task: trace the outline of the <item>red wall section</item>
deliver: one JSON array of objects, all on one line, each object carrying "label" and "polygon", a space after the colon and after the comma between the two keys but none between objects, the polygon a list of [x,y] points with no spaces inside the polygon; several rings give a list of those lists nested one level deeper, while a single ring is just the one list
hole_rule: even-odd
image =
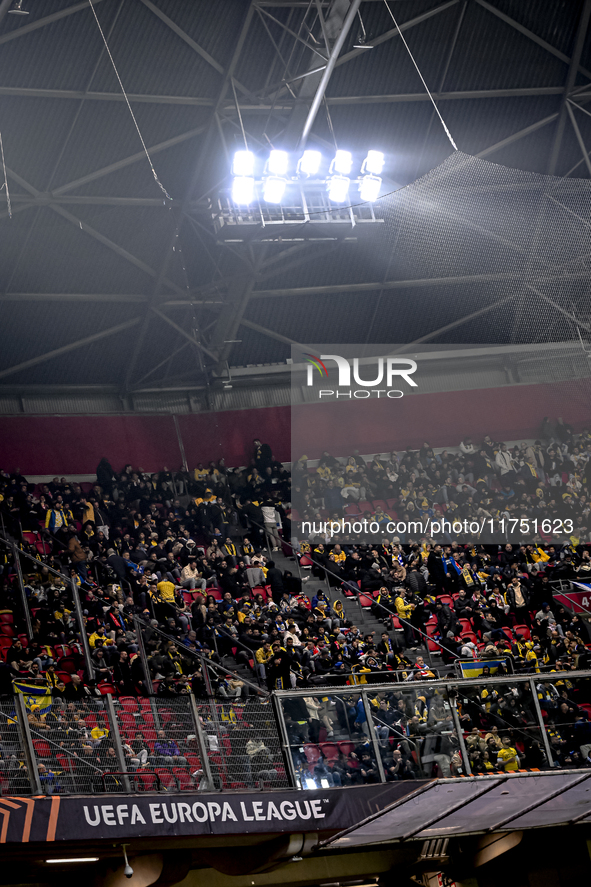
[{"label": "red wall section", "polygon": [[414,395],[396,399],[378,399],[326,401],[321,405],[301,405],[293,408],[292,443],[295,459],[305,454],[310,459],[319,458],[325,449],[338,456],[350,455],[356,450],[363,454],[420,447],[426,440],[434,447],[457,447],[465,435],[479,441],[488,433],[495,440],[515,440],[539,437],[542,420],[547,415],[553,423],[558,416],[577,430],[591,424],[591,389],[587,380],[557,383]]},{"label": "red wall section", "polygon": [[[318,458],[324,449],[338,455],[350,455],[355,449],[362,453],[382,452],[420,446],[426,440],[434,446],[457,446],[465,435],[479,440],[487,433],[499,441],[538,437],[544,415],[553,421],[560,416],[577,430],[591,425],[591,388],[587,382],[574,382],[406,396],[398,400],[373,399],[302,405],[292,411],[286,407],[221,412],[216,414],[181,415],[177,417],[189,467],[224,456],[228,465],[247,465],[255,436],[270,444],[276,459],[291,461],[291,433],[296,458],[304,453],[311,459]],[[172,416],[133,416],[45,417],[0,417],[0,466],[9,472],[18,467],[27,475],[54,475],[93,474],[101,457],[106,456],[117,471],[128,462],[147,471],[179,467],[181,458]]]},{"label": "red wall section", "polygon": [[88,417],[14,417],[0,418],[0,466],[9,472],[19,467],[25,475],[48,475],[93,474],[102,456],[107,457],[117,472],[128,462],[147,471],[157,470],[165,465],[176,469],[182,462],[172,416],[93,416]]},{"label": "red wall section", "polygon": [[259,438],[271,446],[274,456],[281,461],[291,461],[290,439],[291,417],[290,406],[221,412],[203,415],[178,415],[178,421],[188,463],[191,468],[199,462],[206,462],[224,457],[228,466],[245,465],[249,463],[253,450],[252,442],[255,438]]}]

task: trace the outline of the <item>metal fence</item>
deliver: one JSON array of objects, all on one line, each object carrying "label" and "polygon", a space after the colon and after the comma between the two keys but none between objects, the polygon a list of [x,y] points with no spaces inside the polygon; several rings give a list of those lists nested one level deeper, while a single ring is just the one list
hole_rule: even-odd
[{"label": "metal fence", "polygon": [[286,787],[290,784],[284,762],[281,737],[272,701],[249,697],[242,703],[234,704],[211,699],[199,702],[197,707],[206,737],[208,756],[215,788],[242,789],[260,787],[273,788]]},{"label": "metal fence", "polygon": [[410,779],[480,775],[496,772],[575,768],[591,764],[591,677],[588,672],[556,673],[485,678],[452,682],[432,681],[317,690],[281,691],[276,694],[284,744],[293,783],[303,789]]},{"label": "metal fence", "polygon": [[214,791],[253,788],[283,788],[289,785],[283,758],[282,743],[272,704],[252,698],[245,702],[221,702],[210,698],[196,701],[190,693],[173,699],[122,697],[115,699],[110,696],[65,704],[56,699],[46,713],[28,712],[23,701],[17,700],[25,712],[25,725],[12,702],[1,703],[0,714],[4,724],[0,746],[0,784],[5,793],[84,794],[146,792]]},{"label": "metal fence", "polygon": [[21,700],[16,696],[14,700],[0,700],[0,790],[3,795],[28,795],[35,792],[37,785],[32,769],[26,732],[26,726],[23,722],[26,712]]}]

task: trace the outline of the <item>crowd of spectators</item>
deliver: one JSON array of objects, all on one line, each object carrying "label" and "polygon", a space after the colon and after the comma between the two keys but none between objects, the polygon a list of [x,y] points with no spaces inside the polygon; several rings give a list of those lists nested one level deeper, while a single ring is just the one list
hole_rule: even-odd
[{"label": "crowd of spectators", "polygon": [[[436,449],[427,441],[418,449],[376,455],[368,461],[357,453],[346,458],[338,458],[327,452],[323,453],[315,470],[310,469],[306,455],[294,463],[292,501],[295,519],[313,522],[318,526],[329,519],[335,527],[346,515],[355,513],[357,505],[365,517],[380,524],[393,520],[405,523],[444,516],[448,521],[484,522],[483,539],[499,539],[495,530],[502,519],[510,529],[509,539],[526,540],[542,543],[558,536],[577,544],[591,542],[591,431],[586,429],[577,434],[560,418],[554,424],[546,416],[541,425],[539,439],[515,442],[510,446],[487,435],[480,442],[466,436],[456,448]],[[458,537],[451,532],[444,532],[440,541],[449,542]],[[522,522],[530,522],[529,530]],[[348,538],[346,529],[341,538]]]},{"label": "crowd of spectators", "polygon": [[[295,544],[299,569],[280,569],[277,564],[291,534],[291,476],[267,445],[255,440],[252,461],[246,469],[228,469],[222,460],[188,471],[147,473],[128,465],[117,474],[105,458],[98,466],[96,483],[81,485],[57,477],[43,485],[30,484],[20,471],[0,474],[2,536],[38,559],[20,558],[33,631],[28,636],[19,593],[19,575],[8,547],[2,556],[0,606],[0,695],[11,695],[14,680],[48,690],[60,712],[70,703],[100,706],[103,693],[143,699],[152,693],[162,699],[215,696],[224,703],[228,722],[236,726],[236,714],[267,704],[267,691],[432,680],[449,674],[456,659],[500,660],[499,673],[584,669],[590,664],[586,623],[553,602],[551,582],[556,579],[591,580],[591,561],[584,533],[552,547],[534,539],[524,544],[440,544],[429,537],[385,538],[377,545],[302,538]],[[329,490],[343,497],[339,477],[347,478],[354,502],[369,494],[393,498],[399,508],[471,508],[485,496],[502,496],[507,509],[546,501],[552,489],[566,508],[573,499],[586,507],[586,472],[591,439],[585,432],[577,438],[559,421],[551,439],[514,452],[512,473],[486,475],[475,456],[504,454],[487,437],[478,453],[470,440],[462,441],[459,454],[434,454],[428,445],[385,462],[351,457],[345,466],[326,452],[315,474],[300,462],[294,472],[294,485],[305,485],[309,504],[331,511]],[[175,764],[157,759],[155,738],[151,748],[135,748],[136,737],[127,736],[129,765]],[[346,605],[352,597],[384,627],[364,632],[364,614]],[[413,770],[408,748],[393,748],[389,741],[385,765],[400,751],[407,775]],[[520,452],[533,478],[530,449],[535,454],[535,487],[515,467]],[[548,455],[560,457],[563,472],[549,471]],[[434,501],[433,489],[444,474],[442,501]],[[72,584],[81,603],[83,626],[77,617]],[[187,750],[177,743],[178,753],[159,757],[186,759]],[[83,656],[85,636],[90,650],[91,668]],[[453,741],[448,735],[437,741],[446,747]],[[326,580],[330,593],[316,587]],[[391,694],[387,705],[399,709]]]}]

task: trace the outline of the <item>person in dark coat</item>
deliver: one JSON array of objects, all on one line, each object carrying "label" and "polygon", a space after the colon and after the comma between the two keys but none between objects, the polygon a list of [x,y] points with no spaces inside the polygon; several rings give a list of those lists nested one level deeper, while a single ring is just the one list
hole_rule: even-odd
[{"label": "person in dark coat", "polygon": [[97,482],[105,492],[112,492],[113,482],[115,478],[115,473],[112,467],[106,457],[103,457],[99,463],[96,470],[97,478]]},{"label": "person in dark coat", "polygon": [[275,565],[274,561],[268,561],[267,583],[271,589],[271,597],[278,607],[285,589],[283,582],[283,576],[280,570]]}]

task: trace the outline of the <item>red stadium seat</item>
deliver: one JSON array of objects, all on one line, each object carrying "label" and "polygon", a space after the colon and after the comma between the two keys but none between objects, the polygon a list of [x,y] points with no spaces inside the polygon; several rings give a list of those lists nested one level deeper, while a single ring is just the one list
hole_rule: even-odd
[{"label": "red stadium seat", "polygon": [[359,594],[358,599],[360,604],[363,609],[367,609],[371,607],[373,603],[373,601],[371,597],[365,594]]},{"label": "red stadium seat", "polygon": [[32,741],[36,756],[42,758],[46,758],[51,757],[52,751],[51,746],[46,741],[39,739],[33,739]]},{"label": "red stadium seat", "polygon": [[194,785],[192,781],[190,773],[185,769],[178,767],[173,767],[173,773],[177,780],[179,789],[185,791],[194,789]]},{"label": "red stadium seat", "polygon": [[155,771],[158,775],[160,779],[161,786],[168,790],[177,788],[176,780],[174,774],[169,770],[165,768],[156,767]]},{"label": "red stadium seat", "polygon": [[380,509],[386,512],[388,507],[385,501],[380,499],[375,499],[377,500],[373,500],[373,504],[374,510],[376,510]]},{"label": "red stadium seat", "polygon": [[333,761],[338,759],[339,753],[339,748],[337,744],[333,742],[325,742],[320,744],[320,749],[324,758],[328,761]]},{"label": "red stadium seat", "polygon": [[[140,770],[135,774],[136,778],[136,789],[139,791],[153,791],[157,790],[158,784],[156,775],[151,772],[147,772]],[[137,781],[137,777],[139,777],[139,781]]]},{"label": "red stadium seat", "polygon": [[119,698],[119,702],[122,708],[125,712],[136,713],[138,710],[138,700],[134,697],[124,696]]},{"label": "red stadium seat", "polygon": [[315,764],[319,760],[320,756],[320,750],[318,746],[309,742],[308,744],[304,745],[304,751],[306,758],[309,763]]},{"label": "red stadium seat", "polygon": [[341,753],[348,757],[355,748],[355,743],[350,740],[343,740],[338,742],[338,746]]},{"label": "red stadium seat", "polygon": [[362,500],[357,503],[361,512],[372,511],[372,503],[367,500]]},{"label": "red stadium seat", "polygon": [[51,554],[53,549],[53,545],[46,541],[36,541],[35,546],[39,555],[44,556]]},{"label": "red stadium seat", "polygon": [[530,640],[531,636],[529,628],[524,624],[514,625],[513,630],[515,635],[519,634],[523,636],[526,640]]}]

